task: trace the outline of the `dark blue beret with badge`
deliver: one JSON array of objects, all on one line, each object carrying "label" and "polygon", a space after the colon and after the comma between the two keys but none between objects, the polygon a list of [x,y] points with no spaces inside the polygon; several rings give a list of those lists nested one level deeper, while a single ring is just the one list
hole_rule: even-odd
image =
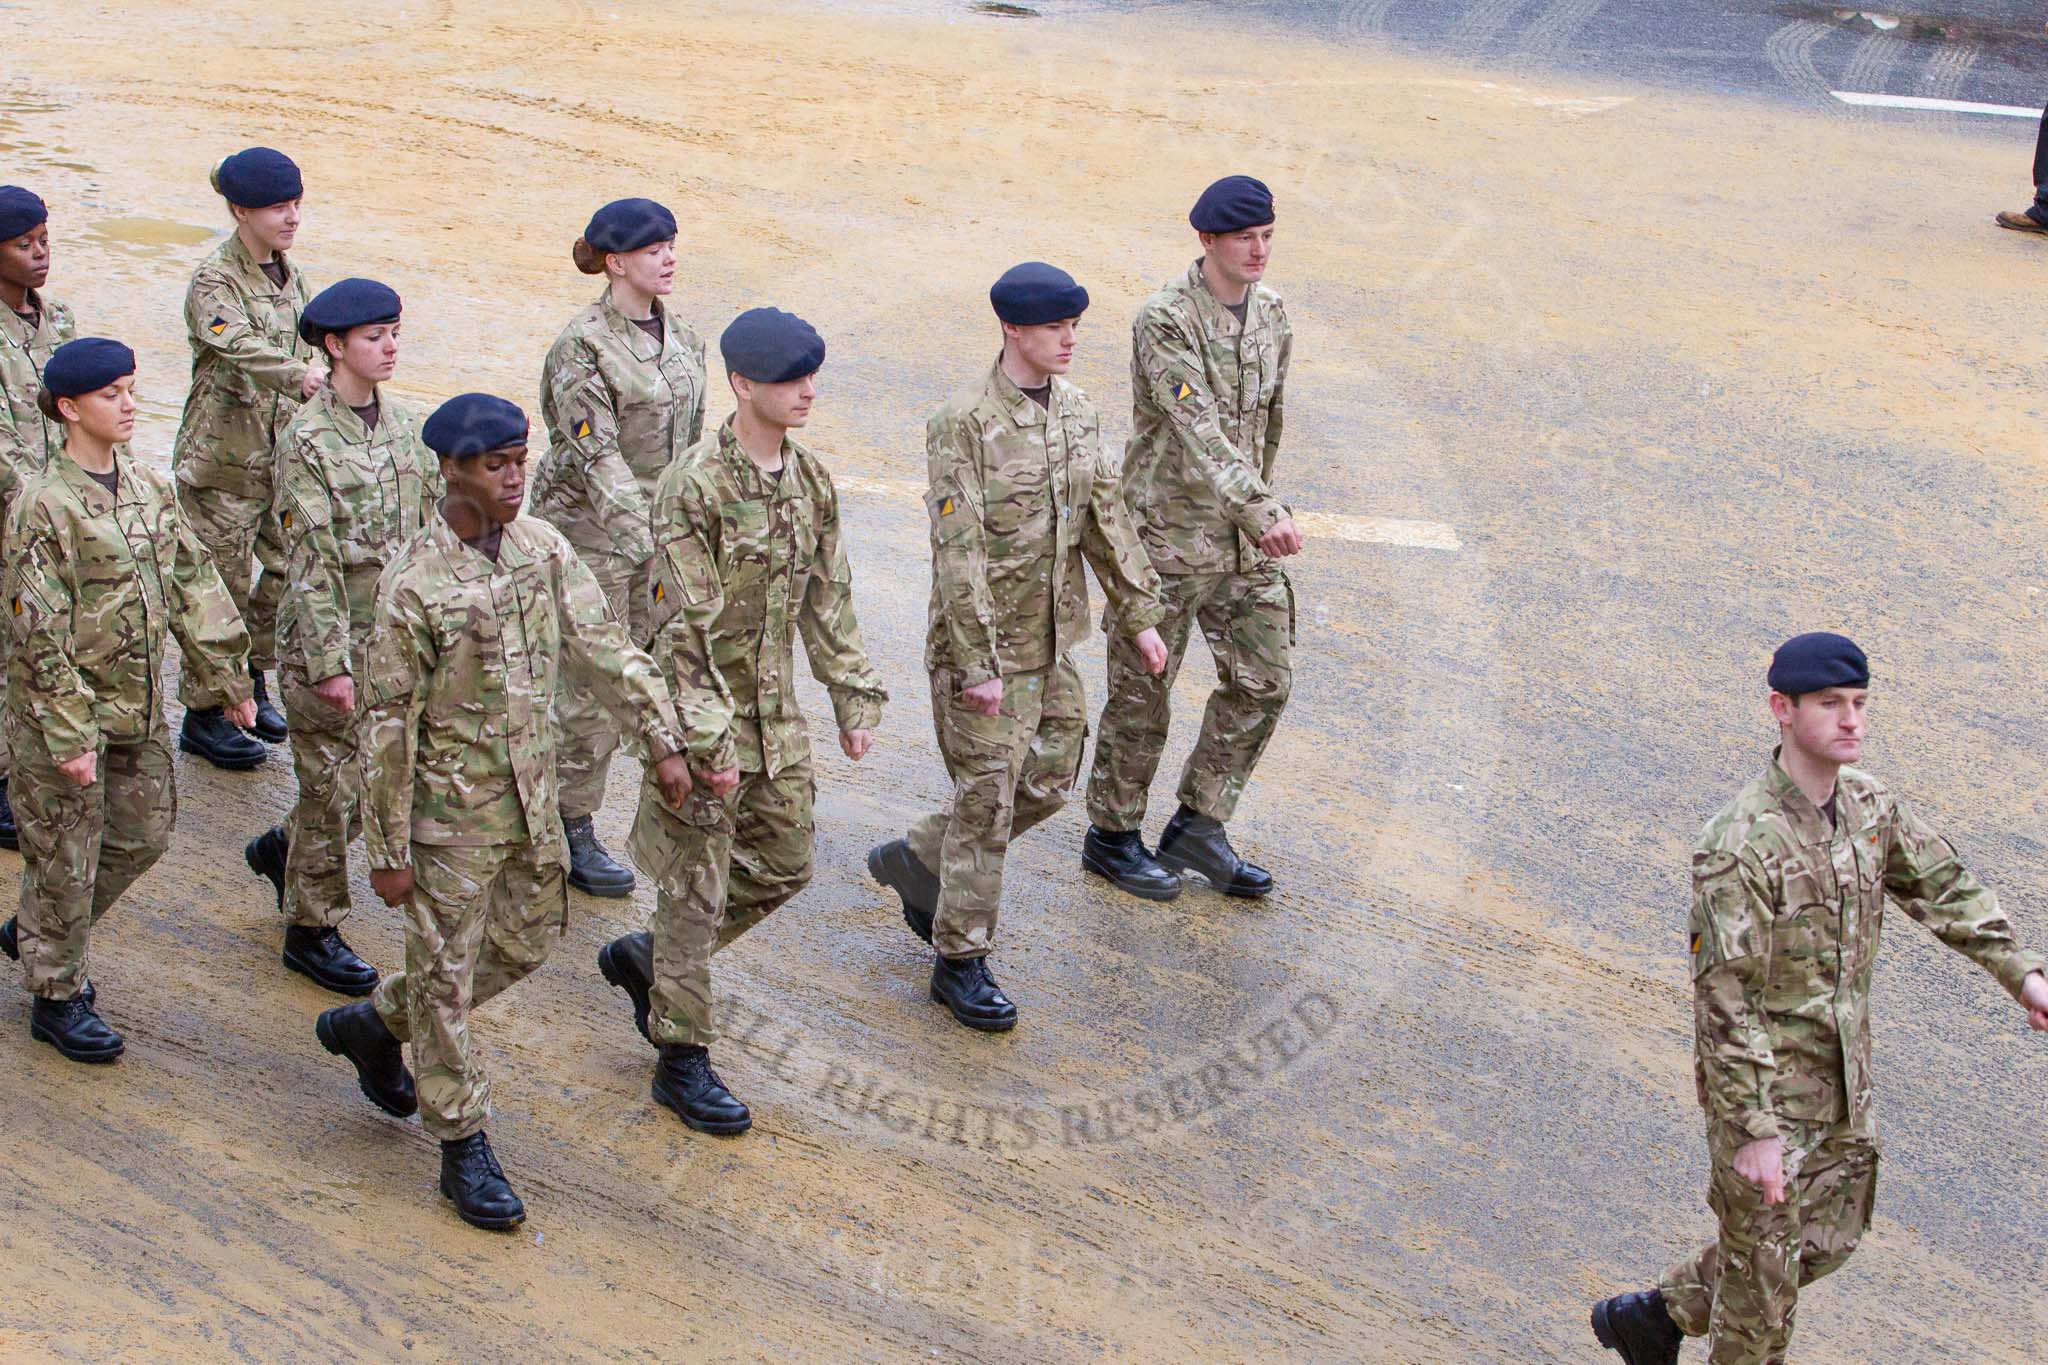
[{"label": "dark blue beret with badge", "polygon": [[1276,218],[1273,197],[1265,183],[1248,176],[1232,175],[1214,182],[1200,196],[1188,217],[1195,231],[1212,234],[1229,233],[1272,224]]},{"label": "dark blue beret with badge", "polygon": [[1833,687],[1868,688],[1870,678],[1868,661],[1862,650],[1852,641],[1841,635],[1827,632],[1813,632],[1796,636],[1782,644],[1775,653],[1767,676],[1768,686],[1772,691],[1795,697]]},{"label": "dark blue beret with badge", "polygon": [[260,208],[301,198],[303,194],[301,174],[296,164],[281,152],[265,147],[251,147],[225,158],[212,174],[212,186],[231,204],[248,208]]},{"label": "dark blue beret with badge", "polygon": [[95,392],[136,371],[136,356],[129,346],[108,338],[89,337],[75,339],[57,348],[46,362],[43,373],[43,385],[53,397],[74,397]]},{"label": "dark blue beret with badge", "polygon": [[332,284],[313,297],[303,310],[298,327],[299,336],[309,344],[318,346],[323,335],[330,333],[344,333],[355,327],[399,321],[402,312],[400,296],[386,285],[368,279],[351,277]]},{"label": "dark blue beret with badge", "polygon": [[607,203],[595,213],[583,233],[583,241],[600,254],[631,252],[656,243],[673,239],[678,235],[676,218],[665,206],[646,198],[626,198]]},{"label": "dark blue beret with badge", "polygon": [[772,384],[794,381],[819,371],[826,356],[826,345],[817,331],[798,316],[769,306],[744,311],[725,329],[720,338],[720,350],[728,372],[758,383]]},{"label": "dark blue beret with badge", "polygon": [[26,234],[47,220],[47,207],[38,195],[22,187],[9,185],[0,187],[0,242],[10,241]]},{"label": "dark blue beret with badge", "polygon": [[422,440],[438,457],[465,458],[527,443],[529,425],[526,415],[515,403],[492,395],[470,391],[445,401],[425,422],[421,432]]},{"label": "dark blue beret with badge", "polygon": [[1020,326],[1040,325],[1082,316],[1090,302],[1088,292],[1064,271],[1043,262],[1024,262],[1006,271],[990,289],[990,300],[995,313],[1002,322]]}]

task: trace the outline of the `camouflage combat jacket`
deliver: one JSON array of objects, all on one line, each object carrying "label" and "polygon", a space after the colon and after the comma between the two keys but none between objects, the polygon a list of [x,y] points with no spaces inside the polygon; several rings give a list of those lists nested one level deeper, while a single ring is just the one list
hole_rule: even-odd
[{"label": "camouflage combat jacket", "polygon": [[1260,283],[1250,287],[1244,324],[1209,291],[1198,260],[1185,277],[1154,295],[1141,309],[1133,331],[1133,432],[1124,457],[1123,488],[1152,564],[1162,574],[1242,572],[1266,559],[1256,542],[1290,512],[1271,489],[1282,429],[1284,386],[1291,353],[1291,329],[1279,294]]},{"label": "camouflage combat jacket", "polygon": [[609,289],[562,331],[545,360],[541,386],[542,414],[549,433],[549,448],[535,475],[527,507],[556,526],[584,556],[611,555],[637,566],[653,555],[649,518],[656,480],[683,452],[702,438],[707,357],[702,339],[655,301],[656,313],[664,319],[662,342],[656,341],[612,306]]},{"label": "camouflage combat jacket", "polygon": [[24,484],[10,519],[6,599],[13,635],[9,696],[11,720],[40,730],[53,761],[66,762],[100,746],[140,743],[163,724],[160,693],[167,629],[180,641],[185,666],[208,689],[234,704],[251,697],[246,628],[212,561],[184,521],[169,481],[117,447],[118,495],[111,495],[68,456],[60,456]]},{"label": "camouflage combat jacket", "polygon": [[563,662],[573,663],[642,745],[650,765],[681,749],[672,703],[651,658],[630,643],[592,575],[558,531],[539,520],[522,516],[504,527],[497,561],[461,541],[437,514],[424,532],[405,543],[388,563],[379,583],[370,648],[363,735],[366,772],[365,837],[371,867],[382,869],[410,866],[410,845],[472,846],[531,843],[539,855],[567,861],[558,808],[554,725],[548,712]]},{"label": "camouflage combat jacket", "polygon": [[1695,989],[1696,1076],[1699,1098],[1710,1120],[1757,1138],[1778,1135],[1780,1122],[1846,1123],[1874,1135],[1869,999],[1887,895],[1942,940],[1986,969],[2016,997],[2027,974],[2042,967],[2041,957],[2021,950],[1995,897],[1962,866],[1951,847],[1870,774],[1845,766],[1838,775],[1833,825],[1775,762],[1708,823],[1694,852],[1690,942]]},{"label": "camouflage combat jacket", "polygon": [[63,304],[29,291],[28,301],[39,315],[35,326],[8,308],[0,307],[0,525],[23,483],[63,450],[63,423],[44,417],[37,404],[42,369],[56,347],[76,337],[76,327],[70,310]]},{"label": "camouflage combat jacket", "polygon": [[933,575],[926,661],[928,669],[959,669],[965,686],[1050,666],[1087,636],[1090,626],[1083,558],[1094,566],[1118,630],[1132,636],[1164,619],[1157,580],[1119,493],[1116,469],[1102,452],[1095,407],[1077,387],[1054,375],[1047,408],[1042,409],[997,366],[983,379],[954,397],[927,423],[928,505],[932,525]]},{"label": "camouflage combat jacket", "polygon": [[297,335],[297,324],[311,293],[303,271],[288,265],[285,285],[275,286],[232,232],[195,271],[185,299],[185,318],[193,359],[192,379],[173,453],[173,470],[180,483],[268,501],[272,495],[273,455],[278,438],[301,402],[300,384],[315,353]]},{"label": "camouflage combat jacket", "polygon": [[693,766],[713,771],[735,768],[771,776],[810,756],[807,729],[795,691],[793,647],[800,631],[814,676],[828,688],[839,731],[877,728],[886,692],[864,646],[853,611],[850,570],[842,541],[836,490],[820,459],[807,447],[785,437],[781,476],[765,475],[741,447],[729,422],[691,449],[658,482],[655,503],[654,652],[669,676]]},{"label": "camouflage combat jacket", "polygon": [[279,607],[277,634],[280,662],[310,683],[354,671],[372,622],[378,578],[390,556],[433,517],[443,486],[438,460],[420,440],[420,420],[407,406],[380,390],[377,426],[371,430],[329,386],[301,407],[280,438],[276,461],[277,519],[287,559],[286,585]]}]

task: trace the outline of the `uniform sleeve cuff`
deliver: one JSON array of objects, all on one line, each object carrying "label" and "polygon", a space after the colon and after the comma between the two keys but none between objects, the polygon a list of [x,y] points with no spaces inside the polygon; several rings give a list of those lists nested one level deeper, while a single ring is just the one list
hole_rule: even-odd
[{"label": "uniform sleeve cuff", "polygon": [[2038,954],[2022,951],[2015,951],[2006,957],[1994,973],[2003,988],[2016,1000],[2020,998],[2026,978],[2034,972],[2048,973],[2048,963]]}]

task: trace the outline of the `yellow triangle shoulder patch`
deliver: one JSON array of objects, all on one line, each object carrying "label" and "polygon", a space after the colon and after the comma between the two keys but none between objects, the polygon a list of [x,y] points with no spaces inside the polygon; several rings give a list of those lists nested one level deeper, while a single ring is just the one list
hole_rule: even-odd
[{"label": "yellow triangle shoulder patch", "polygon": [[1189,383],[1184,379],[1178,382],[1174,397],[1176,401],[1183,401],[1192,395],[1194,391]]},{"label": "yellow triangle shoulder patch", "polygon": [[283,529],[289,530],[292,524],[292,515],[291,510],[287,508],[281,513],[280,522]]},{"label": "yellow triangle shoulder patch", "polygon": [[228,325],[225,318],[217,316],[208,324],[208,331],[215,336],[223,334]]},{"label": "yellow triangle shoulder patch", "polygon": [[591,425],[587,417],[579,419],[574,435],[576,439],[587,439],[591,433]]},{"label": "yellow triangle shoulder patch", "polygon": [[1701,949],[1702,935],[1696,932],[1692,937],[1691,946],[1691,950],[1692,954],[1697,955]]},{"label": "yellow triangle shoulder patch", "polygon": [[662,583],[658,581],[654,584],[653,593],[653,601],[657,604],[663,601],[664,591]]},{"label": "yellow triangle shoulder patch", "polygon": [[954,503],[953,499],[949,497],[944,502],[940,510],[941,517],[951,515],[954,509]]}]

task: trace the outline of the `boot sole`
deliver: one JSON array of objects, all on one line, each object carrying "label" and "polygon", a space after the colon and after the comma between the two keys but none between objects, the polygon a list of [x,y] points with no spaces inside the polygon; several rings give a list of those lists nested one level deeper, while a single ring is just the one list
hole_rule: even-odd
[{"label": "boot sole", "polygon": [[1084,871],[1108,882],[1125,893],[1150,901],[1165,903],[1179,898],[1183,888],[1177,885],[1170,889],[1141,887],[1122,880],[1115,874],[1098,865],[1085,851],[1081,860]]},{"label": "boot sole", "polygon": [[452,1204],[460,1219],[470,1226],[489,1231],[509,1231],[518,1227],[526,1220],[524,1211],[508,1217],[490,1218],[464,1210],[444,1185],[440,1191]]},{"label": "boot sole", "polygon": [[1641,1365],[1637,1358],[1614,1330],[1609,1320],[1607,1303],[1603,1301],[1594,1305],[1591,1312],[1591,1326],[1597,1342],[1604,1348],[1615,1352],[1621,1357],[1622,1365]]},{"label": "boot sole", "polygon": [[946,1008],[955,1020],[967,1028],[986,1033],[1001,1033],[1014,1029],[1017,1023],[1016,1014],[1000,1019],[981,1019],[964,1015],[954,1007],[934,988],[929,993],[932,1001]]},{"label": "boot sole", "polygon": [[288,731],[279,732],[274,735],[270,732],[262,729],[254,729],[249,732],[253,734],[260,740],[271,745],[280,745],[286,742]]},{"label": "boot sole", "polygon": [[1178,857],[1171,857],[1162,851],[1157,857],[1157,861],[1164,867],[1185,878],[1190,875],[1197,876],[1214,891],[1230,897],[1246,899],[1262,899],[1270,895],[1272,890],[1270,886],[1264,889],[1247,889],[1219,883],[1201,868]]},{"label": "boot sole", "polygon": [[323,1014],[315,1019],[316,1036],[326,1051],[349,1061],[357,1072],[359,1088],[365,1097],[383,1112],[398,1118],[408,1118],[417,1112],[417,1101],[409,1108],[400,1108],[377,1095],[363,1075],[361,1068],[342,1043]]},{"label": "boot sole", "polygon": [[632,895],[636,883],[628,882],[621,885],[598,886],[576,878],[572,876],[567,879],[570,886],[585,895],[603,899],[625,899]]},{"label": "boot sole", "polygon": [[223,760],[204,748],[181,737],[179,743],[180,750],[200,757],[216,768],[226,771],[246,771],[262,765],[268,757],[267,751],[259,754],[252,758],[241,760]]},{"label": "boot sole", "polygon": [[932,944],[932,923],[921,923],[918,915],[910,905],[905,889],[895,881],[884,875],[878,850],[871,850],[866,859],[866,864],[872,878],[880,885],[896,894],[902,906],[902,916],[907,927],[924,943]]},{"label": "boot sole", "polygon": [[61,1055],[72,1061],[92,1065],[112,1063],[125,1053],[125,1042],[117,1045],[110,1051],[87,1051],[71,1048],[58,1041],[55,1035],[39,1024],[31,1021],[30,1030],[32,1038],[50,1045]]},{"label": "boot sole", "polygon": [[617,963],[612,944],[607,942],[597,953],[597,963],[601,976],[610,986],[627,994],[634,1008],[636,1029],[646,1041],[652,1042],[649,1028],[641,1023],[637,1011],[637,1003],[633,998],[633,992],[623,970]]},{"label": "boot sole", "polygon": [[713,1136],[737,1136],[749,1130],[752,1125],[751,1116],[743,1120],[714,1123],[697,1119],[688,1114],[676,1099],[666,1093],[658,1078],[651,1087],[652,1095],[655,1101],[672,1112],[691,1129]]},{"label": "boot sole", "polygon": [[343,983],[322,976],[287,952],[281,953],[281,961],[286,968],[303,976],[321,988],[345,997],[360,998],[370,995],[375,989],[379,979],[374,976],[366,983]]}]

